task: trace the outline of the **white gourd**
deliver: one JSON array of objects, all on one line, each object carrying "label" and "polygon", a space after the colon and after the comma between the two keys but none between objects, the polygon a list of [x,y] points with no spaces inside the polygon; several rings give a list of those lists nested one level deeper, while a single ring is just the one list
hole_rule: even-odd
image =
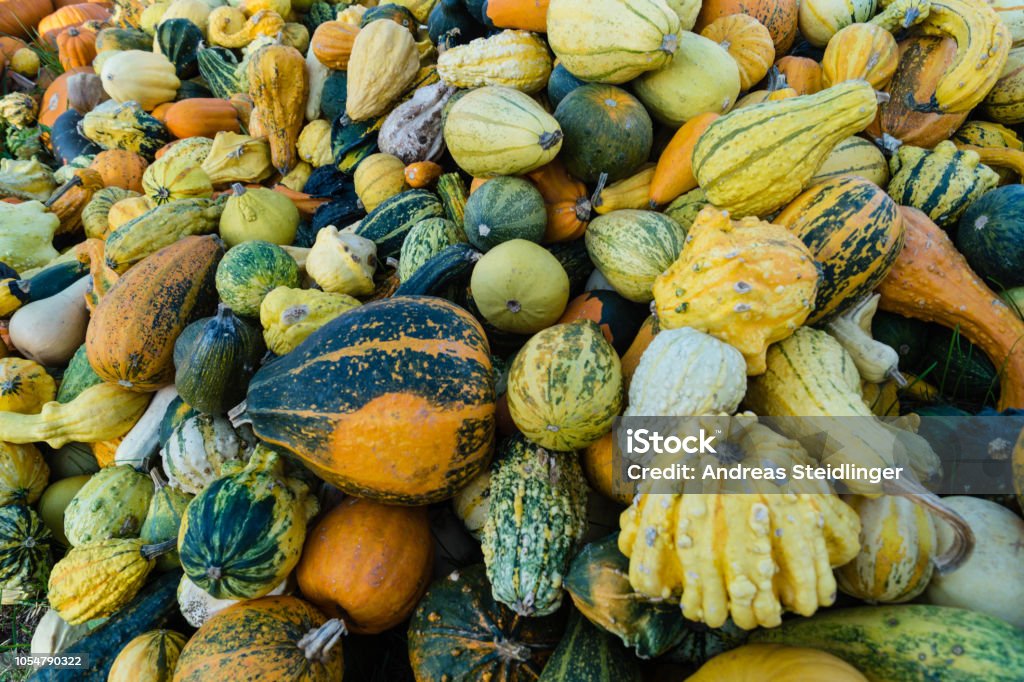
[{"label": "white gourd", "polygon": [[225,463],[242,459],[243,453],[242,442],[228,420],[220,416],[199,415],[187,419],[176,427],[161,451],[164,472],[171,486],[190,494],[198,494],[212,481],[222,475]]}]

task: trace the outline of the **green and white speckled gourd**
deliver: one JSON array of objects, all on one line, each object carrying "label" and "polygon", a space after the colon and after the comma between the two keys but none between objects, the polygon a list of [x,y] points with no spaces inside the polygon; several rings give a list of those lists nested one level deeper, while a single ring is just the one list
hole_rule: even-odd
[{"label": "green and white speckled gourd", "polygon": [[176,427],[161,451],[164,472],[173,487],[191,494],[197,494],[210,482],[224,473],[225,464],[242,458],[242,446],[237,434],[225,417],[199,414],[184,421]]}]

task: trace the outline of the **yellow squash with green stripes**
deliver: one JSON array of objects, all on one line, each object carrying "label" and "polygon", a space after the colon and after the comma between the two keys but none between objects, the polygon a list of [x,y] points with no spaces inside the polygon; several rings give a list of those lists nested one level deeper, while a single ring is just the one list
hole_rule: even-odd
[{"label": "yellow squash with green stripes", "polygon": [[838,142],[866,128],[875,117],[877,109],[876,93],[866,81],[855,80],[840,83],[814,94],[767,102],[735,111],[717,119],[698,140],[693,152],[693,169],[699,185],[712,204],[731,213],[734,218],[753,215],[764,216],[780,208],[802,191]]}]

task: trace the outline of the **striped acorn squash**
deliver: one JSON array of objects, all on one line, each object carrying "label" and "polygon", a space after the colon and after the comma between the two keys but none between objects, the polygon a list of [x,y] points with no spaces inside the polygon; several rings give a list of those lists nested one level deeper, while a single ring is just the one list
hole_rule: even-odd
[{"label": "striped acorn squash", "polygon": [[469,243],[484,253],[502,243],[515,239],[540,242],[544,235],[547,222],[547,215],[543,197],[533,184],[523,178],[502,176],[490,179],[470,196],[466,204],[463,227]]},{"label": "striped acorn squash", "polygon": [[824,48],[830,41],[832,37],[848,26],[869,21],[876,12],[876,0],[806,0],[800,3],[798,15],[798,24],[801,35],[811,44],[819,48]]},{"label": "striped acorn squash", "polygon": [[317,503],[303,482],[285,477],[283,458],[268,448],[258,448],[244,469],[213,481],[189,503],[181,523],[178,538],[178,552],[185,573],[192,582],[215,598],[226,599],[254,599],[268,594],[291,572],[298,562],[306,534],[306,522],[316,514]]},{"label": "striped acorn squash", "polygon": [[776,224],[785,227],[802,240],[821,267],[814,310],[807,320],[811,325],[837,316],[872,292],[887,274],[902,247],[904,239],[904,225],[895,202],[877,185],[855,176],[844,176],[815,185],[794,200],[772,221]]},{"label": "striped acorn squash", "polygon": [[926,509],[907,497],[887,495],[875,498],[852,496],[844,499],[859,515],[861,522],[860,551],[853,560],[836,570],[837,583],[843,592],[872,603],[895,603],[909,601],[925,590],[933,573],[933,561],[938,549],[935,522]]},{"label": "striped acorn squash", "polygon": [[500,458],[491,476],[488,512],[481,539],[484,561],[494,598],[522,616],[545,616],[556,612],[562,604],[562,581],[587,527],[586,512],[587,486],[575,452],[550,452],[517,434],[500,445]]},{"label": "striped acorn squash", "polygon": [[198,320],[184,329],[174,345],[175,386],[184,401],[201,412],[219,414],[233,407],[244,398],[248,382],[265,350],[259,327],[234,315],[224,304],[220,304],[216,316]]},{"label": "striped acorn squash", "polygon": [[517,175],[527,173],[551,162],[562,148],[563,133],[557,121],[526,94],[510,88],[487,85],[451,99],[442,117],[444,138],[452,157],[462,170],[475,177],[490,177],[500,175]]},{"label": "striped acorn squash", "polygon": [[599,216],[592,220],[585,233],[586,249],[592,262],[619,294],[634,302],[645,303],[653,298],[652,289],[655,279],[673,263],[683,249],[685,232],[678,223],[667,216],[648,210],[623,209]]},{"label": "striped acorn squash", "polygon": [[405,282],[423,265],[447,247],[463,241],[461,230],[455,223],[444,218],[428,218],[417,223],[411,228],[402,244],[397,272],[400,281]]},{"label": "striped acorn squash", "polygon": [[575,557],[565,578],[565,587],[577,609],[591,622],[620,639],[623,644],[635,650],[637,656],[645,659],[660,656],[682,642],[689,628],[677,605],[663,601],[653,601],[635,592],[628,581],[629,560],[617,548],[617,533],[587,545]]},{"label": "striped acorn squash", "polygon": [[176,74],[179,79],[186,79],[196,76],[198,71],[197,53],[204,40],[203,31],[191,21],[184,18],[173,18],[162,22],[157,26],[156,44],[162,54],[174,65]]},{"label": "striped acorn squash", "polygon": [[234,94],[245,91],[238,72],[239,63],[233,52],[223,47],[205,46],[200,45],[196,52],[196,61],[199,72],[215,96],[224,99],[230,98]]},{"label": "striped acorn squash", "polygon": [[815,94],[767,102],[735,111],[718,118],[699,139],[693,150],[694,173],[709,202],[738,218],[751,215],[764,216],[783,206],[803,190],[837,142],[864,129],[874,118],[877,108],[874,90],[866,81],[845,81]]},{"label": "striped acorn squash", "polygon": [[944,140],[931,149],[902,145],[890,159],[891,179],[887,191],[896,203],[918,209],[927,215],[938,225],[948,230],[953,226],[971,203],[998,184],[999,176],[990,168],[981,163],[977,151],[959,151],[953,142]]},{"label": "striped acorn squash", "polygon": [[495,600],[492,596],[483,565],[474,565],[441,578],[432,585],[414,613],[408,632],[408,651],[411,664],[417,680],[440,680],[446,677],[454,682],[467,682],[489,678],[496,681],[519,682],[535,681],[540,677],[543,667],[563,635],[565,620],[564,613],[538,618],[524,618]]},{"label": "striped acorn squash", "polygon": [[[494,434],[494,385],[488,346],[479,324],[467,312],[441,299],[396,297],[357,307],[326,323],[289,354],[261,368],[250,384],[246,412],[258,437],[291,450],[323,478],[345,491],[383,501],[416,505],[449,497],[486,464]],[[424,428],[408,429],[414,421]]]},{"label": "striped acorn squash", "polygon": [[170,682],[181,651],[186,642],[186,637],[180,633],[169,630],[153,630],[141,634],[133,639],[121,649],[114,660],[108,675],[108,682],[134,682],[139,679],[155,682]]},{"label": "striped acorn squash", "polygon": [[680,38],[680,17],[664,2],[657,0],[550,0],[547,18],[547,35],[550,46],[561,63],[574,75],[586,81],[617,84],[632,80],[644,72],[659,69],[669,63],[676,51]]},{"label": "striped acorn squash", "polygon": [[161,450],[161,459],[164,472],[172,486],[187,493],[197,494],[215,479],[229,472],[232,463],[242,459],[243,453],[239,437],[226,419],[218,415],[199,414],[179,398],[169,406],[165,419],[173,422],[175,417],[180,416],[182,420],[172,427]]},{"label": "striped acorn squash", "polygon": [[37,448],[31,444],[0,443],[0,506],[12,504],[35,504],[47,488],[50,472],[44,458]]},{"label": "striped acorn squash", "polygon": [[135,391],[153,391],[173,381],[173,348],[177,337],[191,319],[209,309],[215,296],[214,277],[223,249],[218,239],[210,236],[184,238],[148,257],[119,279],[93,312],[86,336],[86,346],[89,363],[100,377]]},{"label": "striped acorn squash", "polygon": [[244,242],[229,249],[218,265],[215,281],[218,294],[222,302],[236,314],[249,317],[259,317],[261,301],[276,287],[289,287],[296,288],[300,286],[300,275],[298,265],[294,258],[278,245],[258,239]]},{"label": "striped acorn squash", "polygon": [[[170,540],[176,542],[183,516],[192,496],[167,484],[166,480],[161,477],[155,468],[149,472],[156,486],[140,531],[140,537],[146,544],[154,544]],[[158,557],[156,571],[167,571],[181,567],[176,549]]]},{"label": "striped acorn squash", "polygon": [[653,125],[649,114],[638,99],[621,88],[609,85],[588,84],[571,90],[559,103],[554,115],[565,136],[562,144],[561,159],[572,176],[589,183],[597,182],[602,174],[607,174],[607,181],[612,182],[629,176],[649,159],[653,137]]},{"label": "striped acorn squash", "polygon": [[[889,84],[899,64],[898,45],[890,32],[881,27],[871,23],[855,23],[845,26],[829,39],[827,47],[821,61],[823,85],[827,86],[847,80],[860,79],[867,80],[877,89],[881,89]],[[861,0],[860,4],[874,5],[874,0]]]},{"label": "striped acorn squash", "polygon": [[264,678],[281,682],[327,682],[343,679],[343,650],[339,641],[345,626],[337,619],[328,620],[320,611],[303,600],[288,596],[275,596],[241,602],[215,614],[189,639],[179,657],[174,678],[176,682],[201,682],[213,679],[251,679]]},{"label": "striped acorn squash", "polygon": [[51,564],[51,534],[38,515],[28,506],[15,504],[0,507],[0,605],[11,605],[33,598],[44,588]]},{"label": "striped acorn squash", "polygon": [[128,465],[103,467],[74,495],[64,512],[64,524],[65,534],[71,546],[79,546],[113,538],[138,538],[154,491],[153,484],[149,477]]},{"label": "striped acorn squash", "polygon": [[106,266],[118,273],[122,273],[132,266],[161,249],[173,245],[186,236],[216,233],[225,205],[223,201],[204,198],[182,198],[171,202],[155,206],[122,224],[107,235],[104,248],[104,257]]},{"label": "striped acorn squash", "polygon": [[400,193],[385,200],[360,222],[355,229],[355,234],[376,243],[378,259],[382,262],[389,257],[398,257],[404,240],[414,225],[425,219],[443,217],[444,213],[443,205],[435,194],[426,190],[418,189]]},{"label": "striped acorn squash", "polygon": [[[588,319],[552,326],[534,335],[519,352],[512,364],[509,375],[507,396],[512,419],[524,435],[542,447],[560,451],[580,449],[596,441],[610,429],[622,406],[622,378],[619,358],[596,324]],[[558,382],[551,381],[550,377],[559,377]]]},{"label": "striped acorn squash", "polygon": [[964,609],[926,605],[895,605],[823,611],[811,618],[793,618],[777,628],[761,629],[752,634],[751,641],[811,647],[829,652],[854,665],[872,680],[906,680],[931,678],[945,682],[960,680],[985,680],[989,682],[1011,682],[1017,680],[1024,665],[1024,639],[1018,629],[999,619]]},{"label": "striped acorn squash", "polygon": [[889,175],[888,162],[883,153],[875,144],[861,137],[851,136],[835,146],[810,181],[811,186],[842,176],[853,175],[864,178],[884,189],[888,185]]},{"label": "striped acorn squash", "polygon": [[570,614],[567,632],[547,663],[538,682],[561,682],[565,680],[614,680],[618,682],[640,682],[642,678],[639,662],[625,647],[608,632],[594,625],[576,610]]},{"label": "striped acorn squash", "polygon": [[1017,232],[1022,223],[1024,186],[1014,184],[993,189],[971,203],[960,219],[955,235],[956,247],[965,257],[972,270],[998,291],[1024,285],[1024,246]]}]

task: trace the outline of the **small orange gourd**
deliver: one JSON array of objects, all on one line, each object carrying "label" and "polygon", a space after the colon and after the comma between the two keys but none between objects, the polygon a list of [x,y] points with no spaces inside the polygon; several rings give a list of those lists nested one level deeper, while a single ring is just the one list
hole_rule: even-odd
[{"label": "small orange gourd", "polygon": [[214,138],[218,132],[224,131],[237,133],[242,132],[237,110],[231,102],[217,98],[191,98],[171,104],[166,110],[164,121],[169,131],[177,138],[200,137]]},{"label": "small orange gourd", "polygon": [[699,115],[691,119],[678,129],[659,158],[649,190],[650,203],[652,207],[669,203],[682,194],[697,187],[697,181],[693,174],[692,161],[693,148],[700,136],[719,116],[716,112],[707,112]]},{"label": "small orange gourd", "polygon": [[741,91],[745,91],[765,77],[775,58],[775,47],[770,32],[754,17],[744,14],[733,14],[716,19],[701,31],[701,35],[721,45],[735,60],[739,68]]},{"label": "small orange gourd", "polygon": [[96,55],[96,32],[77,26],[70,26],[57,35],[56,42],[58,49],[58,55],[60,63],[63,69],[67,70],[79,67],[90,66]]},{"label": "small orange gourd", "polygon": [[[560,160],[556,159],[548,164],[528,174],[528,178],[537,188],[545,202],[548,220],[543,241],[547,243],[570,241],[581,237],[586,230],[592,214],[593,208],[585,185],[571,177]],[[475,178],[470,189],[470,193],[485,181]]]},{"label": "small orange gourd", "polygon": [[328,21],[319,25],[314,32],[311,41],[311,48],[318,61],[329,69],[343,71],[347,69],[355,39],[359,32],[360,27],[339,21]]},{"label": "small orange gourd", "polygon": [[804,95],[815,94],[823,89],[823,78],[822,69],[819,63],[810,58],[793,56],[785,56],[777,61],[775,65],[786,78],[788,85],[796,91],[798,95]]}]

